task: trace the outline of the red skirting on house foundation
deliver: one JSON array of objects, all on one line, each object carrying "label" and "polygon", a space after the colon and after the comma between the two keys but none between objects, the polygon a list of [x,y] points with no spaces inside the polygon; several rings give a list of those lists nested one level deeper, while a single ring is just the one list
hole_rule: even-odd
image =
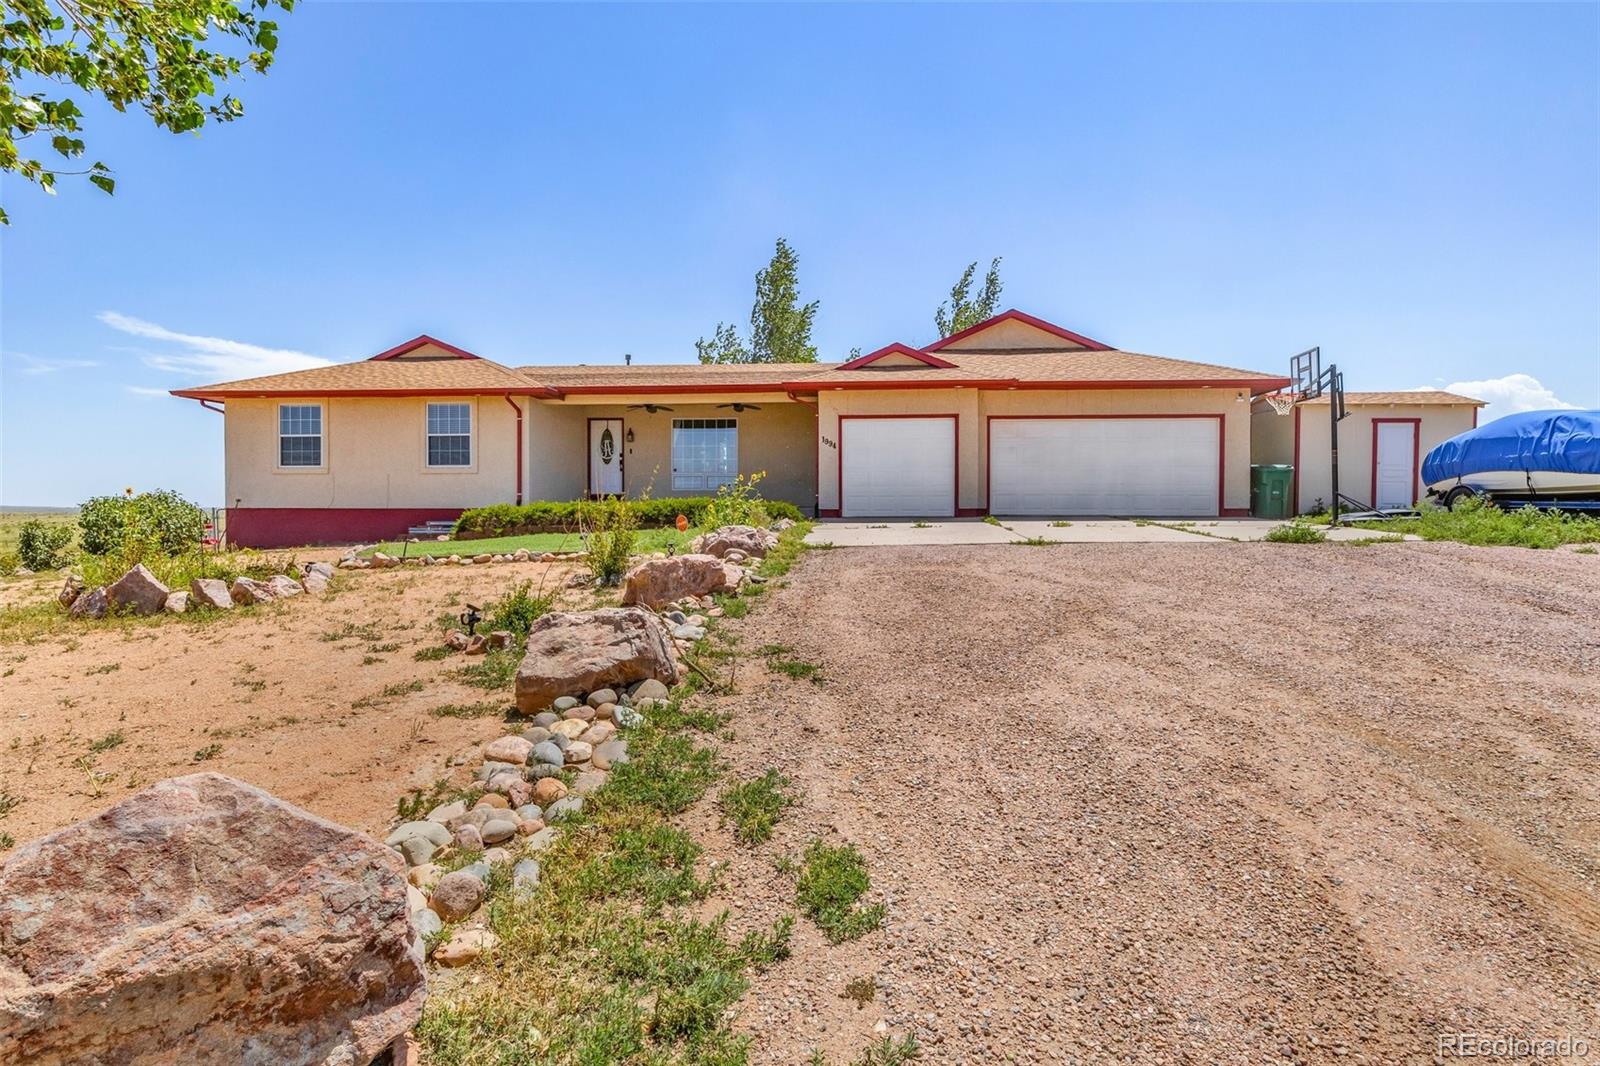
[{"label": "red skirting on house foundation", "polygon": [[234,546],[254,548],[279,548],[326,544],[346,544],[403,538],[408,528],[428,521],[455,520],[464,508],[227,508],[225,534],[228,542]]}]

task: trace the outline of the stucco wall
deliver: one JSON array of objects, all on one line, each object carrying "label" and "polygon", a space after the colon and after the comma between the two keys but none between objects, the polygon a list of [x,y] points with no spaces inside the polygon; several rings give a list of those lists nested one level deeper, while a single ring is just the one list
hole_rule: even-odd
[{"label": "stucco wall", "polygon": [[[473,403],[473,467],[463,470],[429,469],[426,465],[426,397],[228,400],[225,407],[226,506],[251,508],[462,508],[512,500],[515,489],[515,414],[501,396],[438,398],[442,401]],[[324,465],[317,468],[278,468],[278,403],[322,403]]]},{"label": "stucco wall", "polygon": [[820,396],[821,460],[818,473],[820,506],[825,513],[838,509],[839,415],[957,414],[958,443],[958,507],[966,513],[983,513],[987,506],[987,417],[993,415],[1219,414],[1223,416],[1224,509],[1233,510],[1249,508],[1249,469],[1251,448],[1248,394],[1232,389],[1015,390],[913,389],[893,391],[823,391]]},{"label": "stucco wall", "polygon": [[1013,348],[1050,348],[1060,350],[1069,350],[1080,347],[1069,340],[1015,319],[1006,319],[951,344],[945,350],[951,351],[974,350],[995,350]]},{"label": "stucco wall", "polygon": [[1294,460],[1294,431],[1295,421],[1292,413],[1280,416],[1274,412],[1270,405],[1263,402],[1252,406],[1251,423],[1251,462],[1255,464],[1291,464]]},{"label": "stucco wall", "polygon": [[[653,497],[704,495],[704,490],[675,491],[672,487],[671,428],[674,419],[732,418],[738,422],[739,474],[766,473],[759,490],[764,497],[792,502],[809,515],[814,503],[814,474],[816,463],[815,411],[811,406],[791,401],[781,394],[731,394],[724,396],[695,397],[696,403],[683,403],[669,397],[621,397],[616,403],[535,402],[532,419],[540,425],[530,440],[533,498],[572,499],[588,492],[588,420],[592,418],[620,418],[623,422],[624,491],[635,498],[648,490]],[[647,401],[673,408],[652,413],[628,405]],[[757,405],[759,410],[736,411],[716,405],[735,402]],[[633,430],[635,441],[626,444],[627,431]]]},{"label": "stucco wall", "polygon": [[[1417,466],[1429,450],[1446,440],[1473,427],[1475,408],[1469,405],[1412,405],[1347,405],[1348,417],[1339,423],[1340,486],[1343,493],[1370,506],[1372,497],[1373,456],[1373,423],[1375,419],[1420,419],[1420,442],[1417,453]],[[1297,512],[1312,511],[1320,498],[1323,507],[1332,505],[1329,415],[1326,405],[1304,405],[1298,408],[1300,446],[1297,473]],[[1419,499],[1423,491],[1419,475],[1416,492]]]}]

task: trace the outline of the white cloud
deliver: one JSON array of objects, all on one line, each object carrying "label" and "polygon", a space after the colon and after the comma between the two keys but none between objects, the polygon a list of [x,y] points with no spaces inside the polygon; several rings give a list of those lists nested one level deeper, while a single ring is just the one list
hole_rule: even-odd
[{"label": "white cloud", "polygon": [[157,387],[152,387],[133,385],[126,385],[124,388],[128,393],[140,396],[149,397],[168,397],[170,394],[168,390]]},{"label": "white cloud", "polygon": [[101,365],[96,361],[76,359],[57,359],[41,358],[23,353],[7,353],[8,358],[21,364],[17,367],[20,373],[35,375],[54,373],[59,371],[92,368]]},{"label": "white cloud", "polygon": [[1499,417],[1526,411],[1560,409],[1578,409],[1578,405],[1561,400],[1535,377],[1524,373],[1512,373],[1496,379],[1454,382],[1444,386],[1445,391],[1484,400],[1489,405],[1480,411],[1480,424]]},{"label": "white cloud", "polygon": [[123,333],[172,345],[170,350],[144,353],[144,364],[154,369],[216,382],[287,372],[328,365],[331,361],[315,355],[295,350],[269,348],[236,340],[177,332],[160,325],[112,311],[97,314],[99,321]]}]

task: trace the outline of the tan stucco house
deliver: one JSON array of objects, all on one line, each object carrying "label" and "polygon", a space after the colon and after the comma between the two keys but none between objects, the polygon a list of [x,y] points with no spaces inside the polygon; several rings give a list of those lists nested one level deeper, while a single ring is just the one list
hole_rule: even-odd
[{"label": "tan stucco house", "polygon": [[454,518],[465,508],[495,503],[648,492],[655,497],[708,495],[739,474],[765,473],[762,492],[823,517],[1134,514],[1226,517],[1249,513],[1253,399],[1288,385],[1287,378],[1259,371],[1124,351],[1015,310],[922,348],[895,343],[848,362],[835,364],[507,366],[424,335],[363,361],[176,391],[225,414],[227,535],[238,545],[275,546],[391,537],[422,521]]}]

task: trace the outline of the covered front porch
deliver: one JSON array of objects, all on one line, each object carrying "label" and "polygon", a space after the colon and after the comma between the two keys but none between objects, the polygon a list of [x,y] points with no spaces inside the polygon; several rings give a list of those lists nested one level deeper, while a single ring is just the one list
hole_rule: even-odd
[{"label": "covered front porch", "polygon": [[654,393],[606,397],[603,403],[585,402],[582,396],[531,402],[527,415],[525,500],[560,499],[616,494],[634,498],[710,496],[737,476],[763,475],[759,492],[766,498],[791,502],[807,515],[815,514],[817,473],[815,406],[782,392],[667,395]]}]

